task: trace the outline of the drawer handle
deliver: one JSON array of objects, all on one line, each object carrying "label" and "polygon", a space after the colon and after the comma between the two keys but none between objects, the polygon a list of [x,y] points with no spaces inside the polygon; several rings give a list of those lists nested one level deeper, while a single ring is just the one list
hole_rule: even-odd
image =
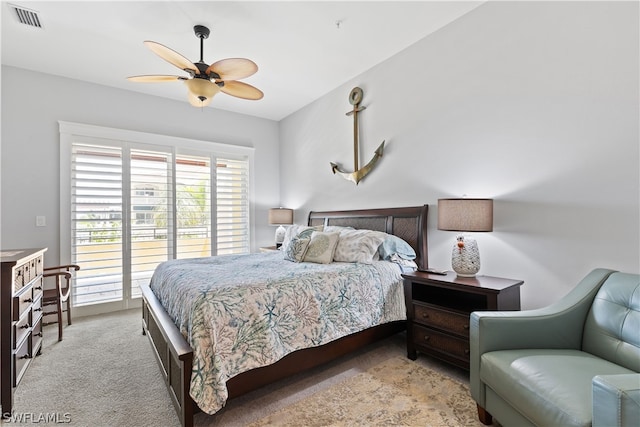
[{"label": "drawer handle", "polygon": [[43,333],[41,332],[34,334],[35,336],[42,337],[43,335]]},{"label": "drawer handle", "polygon": [[465,355],[469,355],[470,353],[470,349],[465,349],[464,351]]},{"label": "drawer handle", "polygon": [[42,290],[42,286],[38,286],[34,288],[36,289],[34,290]]},{"label": "drawer handle", "polygon": [[22,301],[25,303],[30,303],[34,301],[30,298],[28,298]]},{"label": "drawer handle", "polygon": [[29,327],[29,325],[27,324],[25,325],[23,325],[18,328],[20,329],[28,329]]},{"label": "drawer handle", "polygon": [[17,359],[29,359],[30,357],[28,354],[23,356],[22,356]]},{"label": "drawer handle", "polygon": [[37,312],[44,310],[41,308],[36,308],[32,311]]},{"label": "drawer handle", "polygon": [[422,313],[422,318],[427,319],[429,318],[429,314],[427,313]]},{"label": "drawer handle", "polygon": [[469,325],[465,325],[464,324],[463,329],[468,330],[469,330]]},{"label": "drawer handle", "polygon": [[426,335],[425,337],[424,335],[424,341],[428,341],[430,340],[430,336]]}]

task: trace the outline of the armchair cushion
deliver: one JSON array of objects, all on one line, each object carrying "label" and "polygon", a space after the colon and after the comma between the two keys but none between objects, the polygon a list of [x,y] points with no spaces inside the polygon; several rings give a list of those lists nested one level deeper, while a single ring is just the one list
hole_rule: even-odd
[{"label": "armchair cushion", "polygon": [[584,404],[591,401],[592,378],[599,374],[630,374],[635,372],[590,354],[577,350],[545,349],[520,349],[490,352],[482,355],[480,379],[535,425],[556,426],[591,426],[591,405]]}]

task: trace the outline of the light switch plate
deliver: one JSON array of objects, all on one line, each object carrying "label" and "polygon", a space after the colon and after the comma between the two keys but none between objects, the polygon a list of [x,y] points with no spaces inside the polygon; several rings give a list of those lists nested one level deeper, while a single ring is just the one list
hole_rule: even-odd
[{"label": "light switch plate", "polygon": [[36,216],[36,226],[38,227],[42,227],[46,226],[46,217],[44,216]]}]

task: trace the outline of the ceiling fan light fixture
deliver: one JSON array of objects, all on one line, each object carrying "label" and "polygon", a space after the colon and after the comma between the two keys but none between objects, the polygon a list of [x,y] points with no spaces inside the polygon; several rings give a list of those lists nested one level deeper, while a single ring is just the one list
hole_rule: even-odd
[{"label": "ceiling fan light fixture", "polygon": [[208,106],[212,102],[212,98],[208,98],[203,101],[199,98],[189,92],[188,95],[188,100],[189,102],[193,107],[200,108]]},{"label": "ceiling fan light fixture", "polygon": [[[187,86],[189,94],[189,100],[192,105],[199,107],[209,105],[212,99],[220,90],[218,85],[208,80],[200,78],[193,78],[185,81],[185,85]],[[195,100],[196,104],[193,104]]]}]

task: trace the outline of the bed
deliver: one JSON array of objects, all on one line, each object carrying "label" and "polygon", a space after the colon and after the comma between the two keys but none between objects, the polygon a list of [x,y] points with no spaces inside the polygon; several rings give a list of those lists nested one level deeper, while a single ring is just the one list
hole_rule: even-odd
[{"label": "bed", "polygon": [[[161,302],[167,296],[156,286],[156,294],[149,286],[142,286],[143,299],[142,318],[143,333],[148,336],[182,426],[193,426],[193,414],[200,409],[191,397],[192,372],[201,375],[199,348],[193,349],[184,337],[184,325],[176,318],[177,308],[165,302],[166,308]],[[267,365],[231,373],[229,378],[225,378],[225,401],[286,377],[322,364],[405,329],[404,315],[401,320],[396,314],[395,320],[354,332],[342,337],[290,352],[274,361],[269,360]],[[310,212],[307,224],[311,226],[337,226],[380,231],[397,236],[409,243],[416,253],[416,264],[422,268],[428,268],[427,247],[427,221],[428,205],[423,206],[343,211]],[[277,254],[261,254],[262,262],[268,263],[281,253]],[[345,270],[339,274],[346,277],[350,274]],[[313,270],[322,270],[320,266],[309,267]],[[198,270],[190,263],[190,270]],[[198,398],[200,391],[193,389]],[[376,270],[373,275],[383,274]],[[210,408],[204,412],[211,413]]]}]

